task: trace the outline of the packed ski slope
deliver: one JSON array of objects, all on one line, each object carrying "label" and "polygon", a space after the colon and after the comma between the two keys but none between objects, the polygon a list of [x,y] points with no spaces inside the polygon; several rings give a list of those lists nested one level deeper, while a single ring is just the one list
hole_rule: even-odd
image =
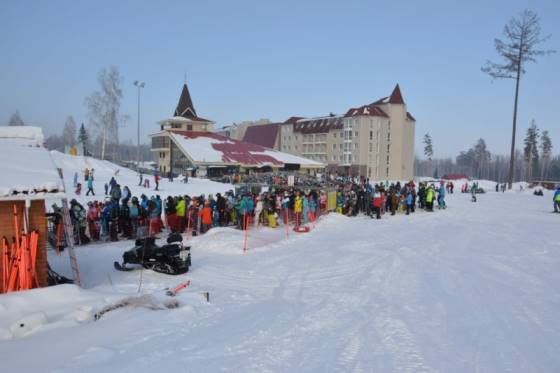
[{"label": "packed ski slope", "polygon": [[[375,220],[363,217],[349,218],[333,214],[322,218],[310,233],[298,234],[280,229],[257,229],[249,234],[249,251],[242,253],[243,233],[224,227],[187,241],[192,245],[193,266],[188,274],[175,277],[147,272],[115,272],[112,265],[130,245],[130,241],[77,248],[85,290],[70,285],[0,296],[0,359],[3,371],[34,372],[221,372],[557,372],[560,367],[560,270],[560,242],[556,234],[560,216],[552,213],[551,193],[539,198],[527,192],[490,193],[479,195],[478,203],[471,203],[468,195],[455,194],[448,197],[448,209],[432,213],[420,212]],[[105,314],[99,321],[92,321],[94,312],[120,299],[136,296],[142,278],[141,294],[149,294],[148,307],[128,307]],[[162,289],[190,278],[193,284],[177,297],[181,307],[172,310],[160,307],[166,299]],[[70,275],[67,256],[50,256],[54,269]],[[207,304],[202,292],[211,294]],[[18,327],[22,320],[28,324],[23,328]]]},{"label": "packed ski slope", "polygon": [[[161,179],[159,189],[156,193],[153,175],[144,175],[150,180],[150,189],[139,186],[139,177],[137,173],[130,169],[122,167],[108,161],[104,161],[91,157],[73,156],[55,151],[51,151],[51,157],[55,165],[63,170],[63,174],[68,197],[75,198],[80,202],[84,203],[90,200],[104,200],[104,184],[109,182],[113,176],[121,187],[128,186],[134,196],[139,196],[143,193],[149,196],[157,194],[164,198],[168,195],[194,195],[223,193],[228,190],[233,189],[232,184],[217,183],[206,179],[194,178],[189,178],[188,183],[177,180],[170,182],[167,178]],[[84,171],[86,168],[90,170],[94,168],[94,188],[95,196],[85,196],[87,189],[84,179]],[[78,182],[82,184],[82,190],[81,195],[75,195],[73,185],[74,173],[78,173]]]}]

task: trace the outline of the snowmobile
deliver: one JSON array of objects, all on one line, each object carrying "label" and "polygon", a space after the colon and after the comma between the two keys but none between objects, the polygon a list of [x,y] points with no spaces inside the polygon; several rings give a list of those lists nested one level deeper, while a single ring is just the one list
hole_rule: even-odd
[{"label": "snowmobile", "polygon": [[184,274],[188,271],[191,264],[190,246],[184,246],[182,243],[182,238],[180,234],[175,233],[171,233],[167,240],[167,244],[160,246],[156,245],[155,241],[155,237],[149,237],[137,239],[133,248],[123,253],[123,263],[114,262],[115,269],[122,271],[130,271],[136,269],[132,267],[127,267],[127,264],[136,264],[140,265],[146,269],[150,269],[156,272],[172,275]]}]

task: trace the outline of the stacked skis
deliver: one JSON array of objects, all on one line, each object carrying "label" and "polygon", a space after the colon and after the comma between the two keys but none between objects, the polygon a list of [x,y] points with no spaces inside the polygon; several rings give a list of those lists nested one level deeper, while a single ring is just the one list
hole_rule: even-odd
[{"label": "stacked skis", "polygon": [[37,256],[38,252],[39,232],[35,230],[29,233],[25,232],[20,235],[20,229],[18,219],[17,208],[14,204],[14,227],[15,235],[10,242],[6,236],[2,238],[1,252],[0,252],[2,263],[1,267],[2,285],[0,292],[5,293],[15,291],[31,289],[38,286],[38,281],[36,269]]}]

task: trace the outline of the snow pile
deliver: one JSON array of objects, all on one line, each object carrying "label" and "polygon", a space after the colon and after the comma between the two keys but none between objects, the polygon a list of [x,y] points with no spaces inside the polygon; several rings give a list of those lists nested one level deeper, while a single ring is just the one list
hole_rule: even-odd
[{"label": "snow pile", "polygon": [[[46,193],[63,191],[62,184],[57,170],[51,159],[47,150],[40,145],[42,141],[42,134],[41,129],[35,127],[0,127],[0,159],[5,160],[0,165],[0,175],[4,175],[0,180],[0,196],[5,197],[23,193],[32,196],[42,196]],[[12,132],[12,128],[18,129]]]},{"label": "snow pile", "polygon": [[[108,161],[103,161],[92,157],[76,156],[61,153],[57,151],[51,151],[51,155],[55,164],[63,170],[64,180],[67,190],[67,195],[84,203],[90,200],[99,200],[104,198],[104,184],[109,182],[113,176],[121,187],[128,186],[133,195],[139,196],[143,193],[148,196],[158,194],[164,199],[169,195],[194,195],[223,193],[234,188],[231,184],[214,182],[206,179],[190,178],[186,184],[179,180],[171,181],[162,177],[158,193],[154,190],[155,184],[153,176],[149,175],[143,175],[150,180],[150,189],[139,186],[139,176],[135,171],[128,168],[122,167]],[[94,186],[95,196],[85,196],[86,189],[86,183],[84,179],[84,171],[87,167],[89,170],[94,169]],[[73,187],[73,179],[76,172],[78,175],[78,182],[82,184],[82,192],[80,196],[75,195]]]},{"label": "snow pile", "polygon": [[44,138],[42,130],[40,127],[22,126],[0,126],[0,139],[16,139],[25,140],[31,145],[36,145],[43,146]]},{"label": "snow pile", "polygon": [[[560,283],[560,246],[557,236],[559,214],[552,214],[552,200],[523,193],[489,193],[479,196],[477,204],[470,202],[470,196],[457,193],[447,197],[447,210],[430,213],[419,211],[408,217],[402,214],[377,220],[362,217],[350,218],[333,214],[322,218],[310,233],[304,234],[261,228],[249,232],[249,250],[243,254],[243,232],[223,227],[187,241],[192,247],[193,265],[188,275],[170,276],[143,271],[141,295],[159,295],[165,288],[189,279],[192,285],[176,297],[179,308],[155,310],[143,306],[120,308],[105,314],[99,321],[92,321],[92,315],[103,307],[137,295],[141,272],[114,272],[112,265],[130,245],[131,241],[78,247],[77,253],[86,290],[65,286],[0,296],[0,328],[6,340],[0,343],[0,358],[3,370],[77,372],[124,371],[157,371],[321,372],[325,371],[428,372],[555,372],[560,365],[560,291],[556,284]],[[55,270],[70,275],[67,256],[49,258]],[[31,328],[20,337],[18,320]],[[33,351],[33,359],[21,358],[21,351]],[[207,304],[204,292],[211,294]]]}]

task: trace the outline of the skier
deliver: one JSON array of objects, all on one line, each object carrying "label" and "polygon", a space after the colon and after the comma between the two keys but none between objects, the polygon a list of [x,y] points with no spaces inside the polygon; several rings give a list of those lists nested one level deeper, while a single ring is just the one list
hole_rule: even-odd
[{"label": "skier", "polygon": [[444,209],[446,208],[445,199],[445,189],[442,182],[438,191],[438,195],[437,199],[438,205],[438,209]]},{"label": "skier", "polygon": [[[409,215],[410,213],[413,209],[414,203],[413,198],[412,191],[409,190],[406,196],[405,202],[406,204],[406,215]],[[443,186],[442,187],[443,189]]]},{"label": "skier", "polygon": [[90,176],[87,181],[87,189],[86,196],[88,196],[90,192],[94,197],[95,195],[93,188],[93,178],[90,174]]},{"label": "skier", "polygon": [[160,176],[156,173],[154,176],[155,187],[155,191],[158,191],[159,190],[159,186]]},{"label": "skier", "polygon": [[82,186],[81,183],[77,183],[77,184],[75,192],[76,195],[80,195],[81,194],[81,190]]},{"label": "skier", "polygon": [[473,184],[471,188],[472,203],[473,202],[477,202],[476,192],[477,188],[476,185],[478,184],[474,183]]},{"label": "skier", "polygon": [[77,187],[78,179],[78,173],[76,172],[74,173],[73,182],[73,187],[75,188]]},{"label": "skier", "polygon": [[559,211],[560,213],[560,185],[558,185],[555,191],[553,199],[554,203],[554,212],[558,213]]},{"label": "skier", "polygon": [[201,220],[201,234],[205,233],[212,228],[212,210],[210,206],[209,200],[205,200],[204,206],[201,210],[200,209],[199,216]]},{"label": "skier", "polygon": [[142,186],[143,178],[143,174],[141,170],[139,173],[139,182],[138,186]]},{"label": "skier", "polygon": [[105,196],[109,195],[108,194],[108,191],[109,187],[108,183],[105,183],[104,186]]},{"label": "skier", "polygon": [[435,195],[434,187],[435,186],[431,185],[427,188],[426,193],[425,202],[427,212],[428,211],[433,212],[433,207]]},{"label": "skier", "polygon": [[299,191],[297,191],[294,203],[294,209],[296,221],[296,227],[299,227],[301,223],[303,208],[303,201]]}]

